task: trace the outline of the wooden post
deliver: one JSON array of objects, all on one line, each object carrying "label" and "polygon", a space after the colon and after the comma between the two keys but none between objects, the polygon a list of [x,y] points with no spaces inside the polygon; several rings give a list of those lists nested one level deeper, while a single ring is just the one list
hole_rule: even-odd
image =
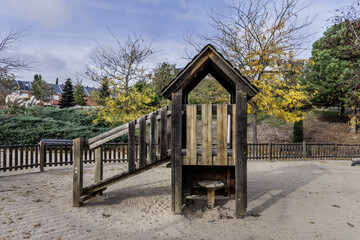
[{"label": "wooden post", "polygon": [[156,162],[156,114],[154,111],[150,116],[150,137],[149,142],[150,140],[149,146],[150,158],[150,162],[152,163]]},{"label": "wooden post", "polygon": [[307,153],[306,150],[306,141],[303,141],[303,160],[306,160]]},{"label": "wooden post", "polygon": [[236,155],[235,178],[236,176],[235,185],[235,213],[236,217],[240,218],[244,218],[246,214],[247,202],[247,98],[246,94],[241,90],[240,86],[236,86],[236,128],[235,132],[236,136],[236,147],[235,151]]},{"label": "wooden post", "polygon": [[101,181],[103,178],[103,157],[102,146],[99,146],[94,150],[95,156],[94,155],[95,161],[95,177],[94,179],[95,183]]},{"label": "wooden post", "polygon": [[83,204],[80,201],[80,197],[82,196],[83,190],[83,138],[78,138],[73,140],[73,207],[79,207]]},{"label": "wooden post", "polygon": [[272,159],[272,144],[270,140],[269,142],[269,160],[271,163]]},{"label": "wooden post", "polygon": [[334,160],[337,160],[337,143],[334,143]]},{"label": "wooden post", "polygon": [[145,167],[146,163],[146,125],[146,121],[144,117],[141,117],[139,121],[139,126],[140,130],[139,135],[139,167],[141,168]]},{"label": "wooden post", "polygon": [[129,122],[129,126],[128,143],[128,150],[127,154],[128,158],[128,171],[131,172],[135,170],[136,169],[135,160],[135,121],[131,121],[133,122]]},{"label": "wooden post", "polygon": [[39,161],[40,172],[43,172],[44,170],[45,159],[46,151],[44,142],[41,141],[40,144],[40,163]]},{"label": "wooden post", "polygon": [[180,91],[172,94],[172,115],[171,146],[171,159],[172,173],[171,177],[172,189],[172,211],[177,214],[181,214],[182,208],[182,157],[181,155],[182,145],[182,92],[180,89]]}]

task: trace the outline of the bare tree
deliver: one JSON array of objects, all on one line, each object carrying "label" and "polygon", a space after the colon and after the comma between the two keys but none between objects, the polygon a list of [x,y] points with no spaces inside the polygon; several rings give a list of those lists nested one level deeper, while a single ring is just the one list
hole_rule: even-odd
[{"label": "bare tree", "polygon": [[133,34],[132,36],[128,36],[125,42],[121,43],[119,39],[109,30],[115,40],[115,46],[108,46],[98,45],[95,56],[91,57],[93,64],[92,66],[88,65],[86,75],[93,80],[101,84],[102,80],[105,78],[113,80],[116,83],[120,83],[127,93],[129,88],[129,87],[137,81],[144,78],[145,74],[145,69],[141,66],[146,58],[153,54],[151,44],[146,46],[144,44],[144,40],[141,35]]},{"label": "bare tree", "polygon": [[17,83],[16,85],[15,80],[14,72],[25,70],[29,69],[29,65],[28,63],[17,58],[13,57],[5,56],[8,52],[16,49],[16,45],[20,40],[25,30],[19,30],[17,31],[12,31],[3,37],[0,33],[0,105],[4,104],[6,96],[11,93],[18,89]]},{"label": "bare tree", "polygon": [[[299,19],[310,5],[297,0],[238,0],[240,1],[224,2],[222,10],[211,10],[207,13],[210,18],[210,25],[215,32],[209,35],[199,34],[195,36],[193,33],[187,35],[185,39],[195,50],[200,50],[200,46],[204,43],[211,43],[238,68],[243,74],[249,78],[251,82],[261,88],[268,81],[269,69],[276,74],[281,71],[280,67],[285,65],[280,63],[286,60],[292,60],[296,51],[300,51],[306,49],[306,44],[310,42],[310,38],[313,34],[305,30],[314,21],[314,17],[305,16],[305,18]],[[253,126],[253,142],[257,143],[257,132],[256,125],[259,101],[253,100],[251,103],[254,115]],[[185,55],[189,55],[186,48]]]},{"label": "bare tree", "polygon": [[0,33],[0,70],[2,71],[11,72],[25,70],[29,69],[29,63],[26,62],[16,57],[12,57],[4,56],[4,53],[11,51],[16,49],[16,45],[20,40],[23,35],[25,30],[23,29],[19,29],[21,30],[14,31],[10,31],[7,35],[3,36],[2,37]]}]

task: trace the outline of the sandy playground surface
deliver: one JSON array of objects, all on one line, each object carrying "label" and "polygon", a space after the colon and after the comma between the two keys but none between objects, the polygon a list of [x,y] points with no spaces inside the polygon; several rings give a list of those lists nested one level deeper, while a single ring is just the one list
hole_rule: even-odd
[{"label": "sandy playground surface", "polygon": [[[175,215],[171,213],[170,202],[170,169],[164,165],[109,187],[102,196],[98,196],[84,204],[82,208],[72,208],[72,166],[47,168],[44,173],[39,173],[38,169],[6,173],[0,173],[0,239],[208,239],[360,239],[360,166],[350,167],[350,161],[254,162],[249,161],[248,166],[248,216],[242,220],[234,218],[234,200],[216,198],[217,207],[211,210],[205,208],[206,198],[192,200],[184,207],[184,215]],[[105,177],[113,175],[126,167],[126,163],[105,165]],[[85,166],[84,186],[93,182],[93,165]]]}]

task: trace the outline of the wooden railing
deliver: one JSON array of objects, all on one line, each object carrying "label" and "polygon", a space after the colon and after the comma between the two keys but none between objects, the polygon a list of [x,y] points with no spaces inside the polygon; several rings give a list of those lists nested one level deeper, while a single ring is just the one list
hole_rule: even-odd
[{"label": "wooden railing", "polygon": [[[270,143],[248,144],[248,160],[265,160],[269,161],[278,160],[310,160],[314,159],[329,160],[340,160],[345,159],[360,158],[360,144],[319,143]],[[0,146],[0,171],[12,171],[33,168],[69,165],[73,165],[72,144],[59,144],[43,145],[27,144],[25,145],[4,145]],[[103,161],[106,163],[124,162],[128,161],[127,155],[128,147],[128,143],[107,143],[102,146]],[[94,149],[90,149],[89,146],[84,146],[83,154],[84,164],[95,163],[95,156]],[[134,160],[139,162],[140,151],[139,143],[137,141],[135,144]],[[146,147],[147,156],[149,159],[149,145],[147,142]]]}]

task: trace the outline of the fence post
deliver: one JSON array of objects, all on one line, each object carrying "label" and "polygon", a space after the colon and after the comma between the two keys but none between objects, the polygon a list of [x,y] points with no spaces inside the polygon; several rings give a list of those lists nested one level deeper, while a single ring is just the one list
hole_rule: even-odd
[{"label": "fence post", "polygon": [[79,207],[83,204],[80,201],[80,197],[82,196],[83,190],[83,138],[78,138],[73,140],[73,207]]},{"label": "fence post", "polygon": [[44,171],[45,159],[46,152],[45,145],[43,141],[40,141],[40,163],[39,161],[40,167],[39,165],[40,169],[40,172],[43,172]]},{"label": "fence post", "polygon": [[269,160],[271,163],[272,159],[272,144],[270,139],[269,141]]},{"label": "fence post", "polygon": [[307,154],[306,147],[306,141],[303,141],[303,160],[306,160],[307,155],[306,157]]},{"label": "fence post", "polygon": [[95,161],[95,177],[94,179],[95,183],[101,181],[103,178],[103,158],[102,145],[101,145],[96,148],[95,149],[95,157],[94,155]]},{"label": "fence post", "polygon": [[334,160],[337,160],[337,143],[334,143]]}]

